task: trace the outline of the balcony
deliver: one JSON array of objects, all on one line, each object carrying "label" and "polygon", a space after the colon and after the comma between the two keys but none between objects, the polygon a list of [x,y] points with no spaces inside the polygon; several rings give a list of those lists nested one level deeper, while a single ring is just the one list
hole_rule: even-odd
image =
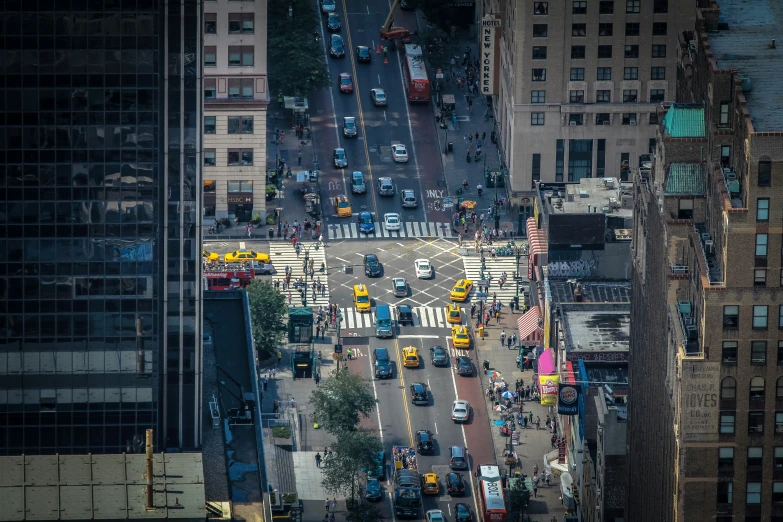
[{"label": "balcony", "polygon": [[703,223],[694,225],[694,230],[690,237],[695,250],[698,263],[703,274],[707,276],[709,286],[723,287],[725,284],[720,263],[720,258],[716,254],[715,240],[708,231],[705,225]]}]

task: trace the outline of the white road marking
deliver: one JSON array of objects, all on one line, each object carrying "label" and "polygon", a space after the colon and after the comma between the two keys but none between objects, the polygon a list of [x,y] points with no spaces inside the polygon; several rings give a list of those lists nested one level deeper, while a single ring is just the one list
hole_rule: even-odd
[{"label": "white road marking", "polygon": [[[328,88],[330,96],[333,112],[334,130],[336,138],[336,142],[340,147],[340,133],[338,127],[336,108],[334,97],[334,93],[332,88]],[[319,24],[320,37],[322,42],[325,42],[325,36],[322,24]],[[324,57],[327,64],[330,63],[326,44],[323,48]],[[347,185],[343,176],[343,193],[347,193]]]},{"label": "white road marking", "polygon": [[378,75],[378,82],[380,86],[381,83],[381,78],[379,74]]},{"label": "white road marking", "polygon": [[438,339],[442,336],[434,335],[400,335],[396,337],[399,339]]},{"label": "white road marking", "polygon": [[437,423],[434,423],[435,433],[438,434],[439,434],[438,432]]}]

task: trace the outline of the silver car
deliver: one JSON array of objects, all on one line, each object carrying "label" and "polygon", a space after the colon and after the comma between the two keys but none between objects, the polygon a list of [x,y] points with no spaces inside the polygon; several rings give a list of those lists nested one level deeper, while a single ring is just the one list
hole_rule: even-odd
[{"label": "silver car", "polygon": [[395,297],[406,297],[408,294],[408,284],[404,278],[392,278],[392,285],[393,293]]},{"label": "silver car", "polygon": [[378,179],[378,194],[381,196],[394,196],[394,187],[392,179],[389,177],[382,177]]},{"label": "silver car", "polygon": [[468,401],[462,400],[456,400],[453,404],[452,408],[452,412],[451,419],[456,423],[463,423],[468,421],[470,413],[470,406]]}]

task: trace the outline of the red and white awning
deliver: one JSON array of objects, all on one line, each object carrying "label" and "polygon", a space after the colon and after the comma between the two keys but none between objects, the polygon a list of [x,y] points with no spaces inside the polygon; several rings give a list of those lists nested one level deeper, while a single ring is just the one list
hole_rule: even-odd
[{"label": "red and white awning", "polygon": [[517,321],[519,340],[520,344],[541,344],[543,337],[543,330],[541,326],[539,306],[533,306],[522,315]]}]

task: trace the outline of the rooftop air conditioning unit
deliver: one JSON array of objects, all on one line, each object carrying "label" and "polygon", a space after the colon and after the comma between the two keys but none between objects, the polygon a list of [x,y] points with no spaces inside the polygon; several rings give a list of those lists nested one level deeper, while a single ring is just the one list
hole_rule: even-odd
[{"label": "rooftop air conditioning unit", "polygon": [[698,338],[698,330],[696,326],[694,325],[687,325],[686,328],[687,340],[690,341],[696,341]]},{"label": "rooftop air conditioning unit", "polygon": [[703,232],[702,234],[701,232],[701,239],[702,241],[706,241],[711,239],[711,235],[707,232]]},{"label": "rooftop air conditioning unit", "polygon": [[714,253],[714,241],[712,240],[705,240],[704,244],[705,252],[709,255],[715,254]]},{"label": "rooftop air conditioning unit", "polygon": [[690,314],[683,314],[682,317],[684,325],[689,326],[694,324],[693,316]]},{"label": "rooftop air conditioning unit", "polygon": [[724,169],[724,174],[727,180],[730,181],[736,181],[737,179],[737,175],[735,172],[731,171],[726,172]]},{"label": "rooftop air conditioning unit", "polygon": [[678,311],[682,314],[690,314],[691,312],[691,305],[690,301],[686,300],[679,300],[677,301]]}]

